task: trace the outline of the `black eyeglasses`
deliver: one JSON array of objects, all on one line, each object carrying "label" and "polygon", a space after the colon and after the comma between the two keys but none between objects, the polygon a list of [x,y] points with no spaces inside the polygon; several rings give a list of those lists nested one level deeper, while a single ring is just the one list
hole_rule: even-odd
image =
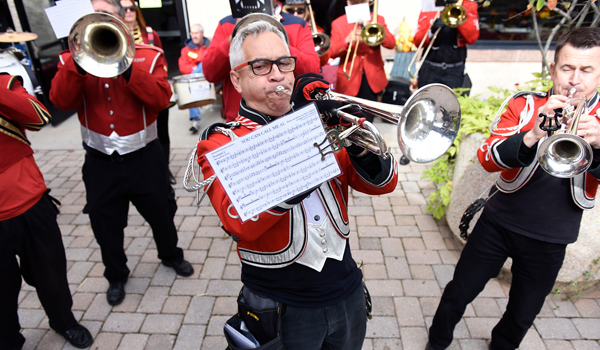
[{"label": "black eyeglasses", "polygon": [[125,11],[129,11],[134,12],[136,11],[136,9],[135,5],[132,5],[128,7],[123,7]]},{"label": "black eyeglasses", "polygon": [[294,13],[298,13],[300,15],[304,14],[306,10],[305,8],[288,8],[284,10],[289,14],[293,15]]},{"label": "black eyeglasses", "polygon": [[233,69],[236,71],[244,67],[249,65],[252,69],[253,73],[258,76],[268,75],[271,72],[273,64],[277,65],[279,70],[283,73],[291,72],[295,69],[296,61],[297,57],[287,56],[286,57],[282,57],[276,60],[263,59],[259,59],[243,63]]}]

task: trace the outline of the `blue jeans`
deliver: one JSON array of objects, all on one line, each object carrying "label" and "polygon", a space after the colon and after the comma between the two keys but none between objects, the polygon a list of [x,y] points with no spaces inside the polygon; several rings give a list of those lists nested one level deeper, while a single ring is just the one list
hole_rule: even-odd
[{"label": "blue jeans", "polygon": [[[189,119],[192,120],[200,120],[201,118],[201,112],[199,107],[194,107],[196,108],[190,108],[189,111],[189,115],[190,115]],[[195,70],[192,73],[192,74],[197,73],[203,73],[202,63],[199,63]]]},{"label": "blue jeans", "polygon": [[433,349],[446,349],[452,342],[454,328],[461,318],[467,305],[472,302],[483,289],[489,280],[497,276],[507,257],[512,257],[513,263],[511,270],[513,274],[506,311],[492,331],[491,350],[516,349],[532,324],[543,305],[546,297],[551,291],[565,256],[566,244],[549,243],[526,237],[503,228],[484,210],[465,246],[456,267],[452,281],[446,286],[430,329],[429,342]]},{"label": "blue jeans", "polygon": [[282,332],[283,340],[286,350],[315,350],[326,349],[361,350],[366,333],[366,309],[365,298],[362,286],[359,285],[346,299],[332,306],[320,307],[300,307],[289,305],[284,305],[282,316]]}]

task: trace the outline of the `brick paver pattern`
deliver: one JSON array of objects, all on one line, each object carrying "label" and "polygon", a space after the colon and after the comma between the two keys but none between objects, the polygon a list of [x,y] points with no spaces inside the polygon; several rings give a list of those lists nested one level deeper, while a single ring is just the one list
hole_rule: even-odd
[{"label": "brick paver pattern", "polygon": [[[223,350],[226,346],[222,331],[224,321],[236,312],[236,296],[240,288],[240,262],[233,242],[220,227],[220,221],[207,199],[199,207],[195,203],[196,194],[186,192],[181,185],[190,149],[172,149],[170,167],[179,182],[174,186],[179,207],[175,219],[179,234],[179,246],[185,249],[186,258],[194,265],[195,275],[184,279],[160,264],[149,226],[132,206],[130,210],[125,244],[131,276],[126,287],[127,297],[121,305],[112,308],[107,304],[105,294],[108,284],[104,277],[99,246],[94,239],[87,216],[81,212],[85,204],[85,189],[80,175],[85,151],[79,150],[38,150],[34,155],[54,196],[62,202],[58,219],[66,248],[68,278],[74,302],[73,309],[76,318],[92,332],[95,342],[91,349],[100,350],[186,349]],[[400,181],[394,193],[377,197],[352,191],[349,201],[350,224],[352,232],[350,242],[355,260],[360,263],[372,297],[374,317],[368,324],[364,350],[382,350],[386,349],[423,350],[427,340],[427,332],[444,287],[451,279],[460,251],[444,219],[436,221],[425,209],[425,199],[435,188],[420,177],[426,165],[412,163],[399,167]],[[600,289],[596,285],[577,297],[564,300],[564,296],[551,294],[519,349],[544,350],[573,349],[600,350]],[[491,330],[506,307],[509,283],[494,279],[468,308],[455,333],[455,340],[449,349],[469,350],[486,349]],[[19,299],[19,315],[26,339],[25,350],[75,349],[49,327],[48,321],[33,288],[24,283]]]}]

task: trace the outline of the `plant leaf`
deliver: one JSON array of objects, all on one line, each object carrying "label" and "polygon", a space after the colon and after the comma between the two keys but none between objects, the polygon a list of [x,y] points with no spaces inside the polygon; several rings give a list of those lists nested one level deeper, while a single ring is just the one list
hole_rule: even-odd
[{"label": "plant leaf", "polygon": [[537,0],[536,9],[536,11],[540,11],[544,6],[544,0]]}]

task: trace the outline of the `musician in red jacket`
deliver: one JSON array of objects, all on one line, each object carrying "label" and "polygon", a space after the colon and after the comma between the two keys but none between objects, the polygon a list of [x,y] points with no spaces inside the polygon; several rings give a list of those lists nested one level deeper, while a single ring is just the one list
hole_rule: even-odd
[{"label": "musician in red jacket", "polygon": [[[287,350],[330,348],[352,350],[361,349],[366,330],[366,303],[362,281],[362,274],[352,257],[348,239],[350,232],[347,202],[350,188],[368,194],[377,195],[392,192],[398,183],[397,165],[393,157],[384,159],[357,146],[349,146],[334,155],[342,170],[340,175],[321,184],[316,188],[288,200],[244,222],[240,218],[218,177],[208,189],[208,195],[226,231],[237,243],[238,253],[242,262],[242,281],[244,285],[244,295],[253,293],[283,304],[280,333]],[[256,21],[239,30],[232,42],[230,58],[231,80],[234,86],[243,96],[238,116],[234,122],[227,124],[217,124],[205,130],[197,146],[198,160],[206,180],[215,173],[204,155],[231,141],[231,133],[240,136],[248,134],[304,105],[313,102],[318,106],[335,101],[313,100],[307,97],[317,89],[328,89],[329,85],[318,74],[307,74],[297,77],[291,99],[289,95],[274,92],[279,85],[291,92],[294,84],[295,57],[291,57],[284,37],[278,29],[266,21]]]},{"label": "musician in red jacket", "polygon": [[[600,175],[600,148],[599,95],[596,90],[600,83],[600,29],[587,27],[570,31],[560,38],[556,46],[555,59],[550,68],[554,87],[547,93],[522,92],[510,97],[508,108],[493,124],[492,134],[477,152],[480,163],[488,172],[501,172],[481,215],[461,254],[451,282],[446,286],[430,329],[428,350],[446,349],[452,343],[454,327],[460,320],[466,308],[484,288],[489,279],[496,277],[508,257],[512,258],[512,279],[506,311],[492,331],[490,349],[516,349],[531,326],[553,287],[563,261],[567,245],[577,241],[583,210],[593,208]],[[575,99],[586,97],[587,110],[583,112],[576,133],[591,145],[593,153],[589,170],[571,178],[554,177],[541,168],[537,158],[539,147],[546,140],[547,132],[539,128],[544,115],[552,117],[558,109],[564,109],[575,102],[567,97],[573,89]]]},{"label": "musician in red jacket", "polygon": [[[386,34],[383,43],[379,46],[372,47],[363,42],[359,43],[357,52],[353,67],[351,67],[352,58],[356,48],[356,40],[360,40],[361,25],[357,26],[356,32],[353,32],[356,23],[349,23],[345,14],[332,22],[331,46],[330,50],[332,58],[340,57],[340,62],[337,72],[337,81],[336,92],[375,101],[377,100],[379,95],[387,85],[388,81],[384,69],[384,64],[380,46],[391,49],[395,49],[395,39],[393,34],[388,30],[383,16],[377,15],[377,23],[383,26]],[[344,63],[348,50],[350,50],[350,57],[347,64],[346,70],[350,76],[349,80],[344,72]],[[348,6],[364,3],[368,3],[368,0],[347,0]],[[372,116],[368,116],[369,121],[373,121]]]},{"label": "musician in red jacket", "polygon": [[38,131],[51,120],[51,116],[43,106],[23,88],[21,77],[0,73],[0,145],[2,152],[0,159],[0,271],[3,285],[0,289],[0,349],[21,349],[26,340],[21,333],[17,309],[22,277],[29,285],[35,287],[40,301],[48,317],[50,327],[67,339],[74,347],[87,348],[94,342],[89,331],[77,322],[71,310],[73,303],[67,279],[66,268],[66,256],[57,219],[56,200],[50,196],[42,174],[35,161],[25,130]]},{"label": "musician in red jacket", "polygon": [[[467,45],[475,43],[479,36],[479,20],[476,2],[469,0],[463,0],[462,5],[466,11],[467,17],[465,23],[455,28],[447,27],[435,11],[420,12],[417,31],[414,37],[414,44],[419,46],[422,40],[425,40],[422,46],[427,48],[435,32],[440,29],[438,34],[418,73],[418,88],[431,83],[442,83],[452,88],[463,87],[464,73],[467,54]],[[457,1],[445,1],[449,5]]]},{"label": "musician in red jacket", "polygon": [[[126,264],[127,260],[123,247],[124,229],[127,225],[129,203],[132,202],[151,227],[158,251],[158,257],[165,266],[172,267],[180,276],[190,276],[194,269],[183,257],[183,250],[177,247],[177,231],[173,221],[177,207],[173,190],[169,183],[162,148],[158,142],[156,124],[158,113],[166,107],[172,92],[167,79],[166,65],[162,50],[154,46],[135,44],[135,56],[132,64],[124,73],[112,78],[99,78],[83,70],[73,59],[68,51],[61,51],[59,69],[52,82],[49,99],[59,108],[65,110],[76,109],[81,126],[83,146],[87,152],[82,171],[87,203],[84,210],[89,216],[94,235],[100,246],[105,269],[104,276],[110,281],[106,299],[110,305],[119,305],[125,298],[124,288],[130,272]],[[92,0],[94,10],[118,15],[122,10],[117,0]]]},{"label": "musician in red jacket", "polygon": [[[203,67],[205,78],[210,82],[217,83],[223,81],[223,105],[225,118],[228,122],[233,120],[237,117],[241,99],[241,95],[236,90],[233,86],[229,77],[230,72],[229,61],[229,51],[232,32],[236,24],[237,20],[231,16],[227,16],[220,21],[212,40],[212,43],[206,52],[203,62]],[[292,15],[285,13],[281,13],[280,23],[285,27],[289,41],[290,54],[297,57],[295,74],[301,74],[311,72],[319,73],[320,67],[320,62],[319,58],[316,54],[311,32],[306,21]]]}]

